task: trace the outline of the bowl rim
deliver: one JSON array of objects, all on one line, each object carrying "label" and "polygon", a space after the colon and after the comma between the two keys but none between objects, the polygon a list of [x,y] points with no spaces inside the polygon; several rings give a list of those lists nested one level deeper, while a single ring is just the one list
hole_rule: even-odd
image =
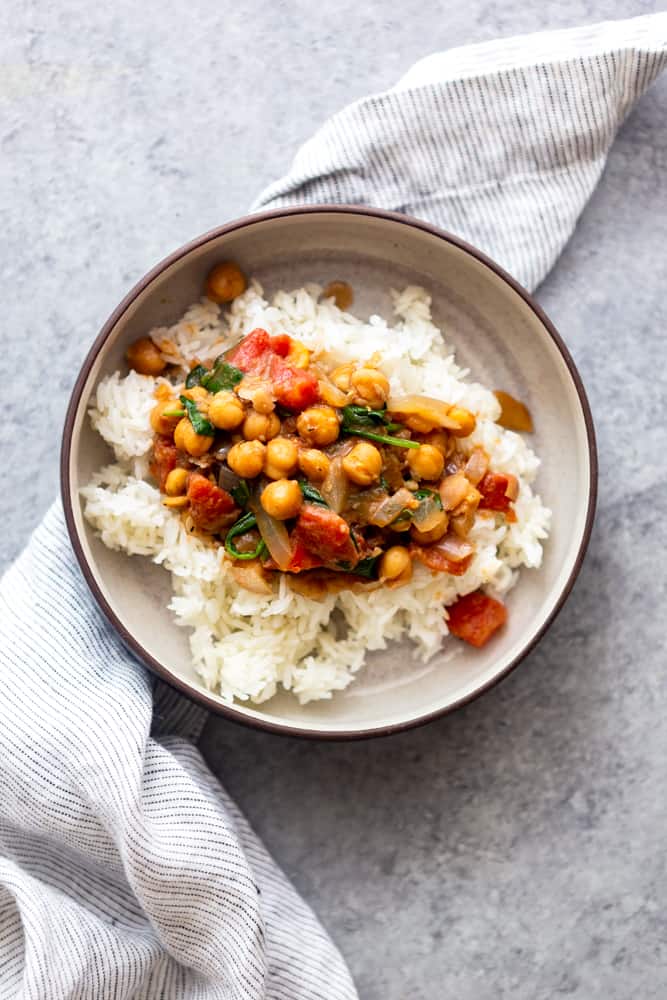
[{"label": "bowl rim", "polygon": [[[391,735],[425,725],[473,701],[510,675],[539,642],[557,617],[570,594],[581,569],[591,536],[597,500],[598,484],[598,460],[595,430],[589,401],[576,365],[560,334],[533,296],[511,275],[490,257],[465,240],[439,227],[409,215],[364,205],[320,203],[287,207],[247,214],[195,237],[165,257],[139,279],[108,317],[85,357],[71,393],[64,424],[60,457],[61,494],[68,533],[80,569],[97,604],[125,645],[160,679],[206,709],[235,723],[276,734],[326,741],[359,740]],[[554,343],[565,363],[577,393],[585,424],[589,463],[589,484],[586,517],[581,539],[572,570],[551,612],[534,635],[502,671],[464,696],[446,706],[402,722],[369,728],[331,731],[300,727],[246,716],[233,705],[221,704],[202,690],[195,689],[151,655],[121,622],[101,591],[84,553],[75,522],[69,472],[72,453],[72,431],[80,406],[83,389],[92,368],[109,335],[128,308],[150,283],[166,269],[199,247],[224,235],[257,223],[299,215],[314,215],[323,213],[365,216],[419,229],[459,248],[486,266],[517,293],[535,314]]]}]

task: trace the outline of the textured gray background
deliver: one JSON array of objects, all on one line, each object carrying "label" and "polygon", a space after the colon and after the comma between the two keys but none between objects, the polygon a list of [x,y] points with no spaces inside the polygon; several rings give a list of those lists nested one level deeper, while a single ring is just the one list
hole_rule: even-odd
[{"label": "textured gray background", "polygon": [[[584,375],[596,416],[601,454],[601,502],[590,555],[571,599],[547,638],[519,671],[476,704],[423,730],[368,744],[316,745],[253,733],[216,720],[205,741],[209,759],[285,869],[318,912],[346,955],[364,1000],[483,1000],[502,997],[530,1000],[565,995],[584,1000],[664,997],[667,989],[667,883],[664,698],[667,499],[664,478],[667,342],[667,76],[643,99],[620,133],[602,182],[540,298],[563,332]],[[285,170],[296,148],[327,115],[358,95],[390,85],[416,58],[436,49],[515,33],[664,10],[664,3],[619,2],[504,3],[336,2],[153,3],[26,0],[0,8],[0,213],[4,412],[0,432],[6,485],[0,551],[3,565],[15,555],[55,493],[59,432],[68,393],[90,340],[123,293],[155,261],[198,232],[241,213],[259,189]]]}]

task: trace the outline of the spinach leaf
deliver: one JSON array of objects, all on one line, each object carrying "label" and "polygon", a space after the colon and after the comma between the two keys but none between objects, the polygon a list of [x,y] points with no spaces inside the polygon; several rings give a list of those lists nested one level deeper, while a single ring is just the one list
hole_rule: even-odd
[{"label": "spinach leaf", "polygon": [[391,429],[396,430],[402,425],[385,423],[386,411],[382,410],[374,410],[363,407],[350,405],[342,408],[342,415],[341,432],[394,446],[408,448],[419,448],[419,442],[390,436],[379,432]]},{"label": "spinach leaf", "polygon": [[261,557],[266,550],[266,546],[263,540],[260,540],[255,550],[248,553],[240,553],[233,542],[234,538],[255,527],[257,523],[255,515],[250,512],[239,519],[231,528],[228,532],[225,541],[225,551],[233,558],[239,560],[249,560]]},{"label": "spinach leaf", "polygon": [[244,507],[247,503],[250,497],[250,491],[246,480],[242,479],[235,487],[230,490],[231,495],[239,507]]},{"label": "spinach leaf", "polygon": [[205,374],[201,379],[201,385],[205,387],[209,392],[214,393],[225,390],[230,391],[244,378],[244,372],[225,361],[223,355],[216,359],[213,369]]},{"label": "spinach leaf", "polygon": [[328,504],[322,495],[318,490],[305,480],[299,480],[299,485],[304,498],[308,502],[326,507],[328,507]]},{"label": "spinach leaf", "polygon": [[371,579],[375,578],[377,574],[377,566],[381,555],[366,558],[361,560],[353,567],[348,563],[344,563],[338,564],[352,574]]},{"label": "spinach leaf", "polygon": [[215,433],[215,429],[211,423],[199,411],[195,402],[182,395],[181,394],[180,400],[187,412],[187,414],[196,433],[201,435],[214,437]]},{"label": "spinach leaf", "polygon": [[355,405],[347,405],[342,408],[342,413],[343,423],[364,425],[370,427],[386,423],[386,409],[371,409],[366,407]]},{"label": "spinach leaf", "polygon": [[204,365],[199,364],[189,372],[186,378],[185,383],[186,388],[190,389],[201,384],[203,377],[207,374],[208,370]]}]

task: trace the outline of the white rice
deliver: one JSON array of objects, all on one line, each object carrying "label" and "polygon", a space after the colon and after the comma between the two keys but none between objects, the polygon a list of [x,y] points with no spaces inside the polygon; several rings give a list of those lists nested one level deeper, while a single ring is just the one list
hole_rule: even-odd
[{"label": "white rice", "polygon": [[[380,588],[367,594],[344,592],[314,602],[292,591],[285,576],[275,583],[272,597],[257,596],[237,586],[221,548],[187,535],[178,513],[163,507],[158,489],[146,480],[151,434],[148,418],[159,379],[131,374],[109,376],[99,384],[90,414],[93,425],[112,448],[117,462],[102,469],[82,491],[86,516],[108,547],[148,557],[172,572],[173,594],[169,607],[177,624],[189,628],[192,657],[205,685],[225,698],[262,702],[274,696],[279,685],[293,692],[301,703],[328,697],[349,685],[368,651],[385,649],[388,642],[407,636],[414,642],[416,655],[426,661],[439,651],[448,632],[442,606],[480,587],[500,598],[516,584],[519,566],[539,568],[551,514],[531,488],[540,461],[521,436],[496,425],[500,405],[491,391],[467,379],[430,317],[430,296],[416,285],[392,294],[397,321],[391,327],[377,315],[364,322],[337,308],[331,300],[320,301],[321,288],[315,285],[277,294],[269,304],[256,282],[225,311],[205,298],[191,307],[175,326],[151,331],[151,337],[170,361],[189,369],[191,360],[209,361],[256,326],[293,335],[332,364],[368,358],[376,352],[394,393],[420,392],[463,405],[477,414],[477,427],[466,443],[484,445],[495,471],[513,473],[521,486],[515,505],[516,523],[508,524],[501,518],[478,515],[471,533],[477,551],[467,572],[459,577],[432,573],[417,562],[411,583],[397,589]],[[330,616],[338,608],[347,623],[347,635],[340,636]]]}]

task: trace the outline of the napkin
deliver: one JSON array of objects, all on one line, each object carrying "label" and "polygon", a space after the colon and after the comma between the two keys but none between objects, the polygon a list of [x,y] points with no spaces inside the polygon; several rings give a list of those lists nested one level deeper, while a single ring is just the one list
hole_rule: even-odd
[{"label": "napkin", "polygon": [[[347,1000],[357,995],[342,957],[206,766],[196,746],[205,713],[155,679],[124,648],[92,600],[70,550],[60,505],[56,502],[0,585],[0,997],[34,1000],[144,998],[148,1000]],[[321,202],[366,203],[414,214],[446,227],[487,251],[532,289],[544,276],[567,240],[602,171],[610,144],[625,115],[667,62],[667,13],[637,19],[501,41],[435,54],[419,62],[392,90],[358,101],[332,118],[298,153],[289,174],[262,193],[255,207]]]}]

